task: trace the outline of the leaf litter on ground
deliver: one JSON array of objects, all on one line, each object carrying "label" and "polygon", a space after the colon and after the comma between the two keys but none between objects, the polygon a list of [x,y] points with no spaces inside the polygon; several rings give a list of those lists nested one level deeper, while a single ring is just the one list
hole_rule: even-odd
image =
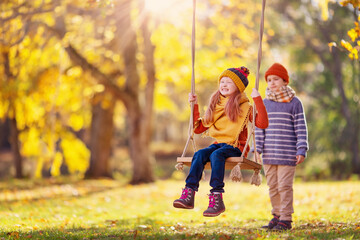
[{"label": "leaf litter on ground", "polygon": [[258,239],[268,238],[273,239],[360,239],[360,194],[359,181],[339,182],[318,182],[306,183],[296,182],[294,186],[294,214],[293,231],[282,233],[276,233],[259,230],[259,227],[267,223],[271,216],[271,208],[266,184],[256,187],[246,183],[238,183],[226,182],[224,198],[226,209],[225,213],[215,218],[206,218],[202,216],[202,211],[206,209],[208,202],[207,194],[210,189],[206,181],[202,181],[200,189],[196,196],[194,210],[174,209],[171,202],[178,197],[185,182],[168,180],[147,184],[133,186],[113,180],[96,180],[57,181],[32,184],[26,183],[21,187],[21,181],[17,181],[14,185],[9,184],[7,189],[2,188],[0,195],[1,232],[0,237],[8,239],[104,239],[108,238],[123,239]]}]

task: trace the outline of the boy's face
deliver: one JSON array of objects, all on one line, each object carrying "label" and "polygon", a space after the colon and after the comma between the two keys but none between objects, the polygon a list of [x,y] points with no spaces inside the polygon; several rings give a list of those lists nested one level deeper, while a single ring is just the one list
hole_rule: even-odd
[{"label": "boy's face", "polygon": [[283,79],[276,75],[270,75],[268,76],[267,77],[267,81],[268,87],[271,91],[275,92],[279,92],[281,88],[282,87],[287,85],[287,84]]},{"label": "boy's face", "polygon": [[234,82],[233,82],[231,78],[227,77],[222,77],[219,84],[219,89],[220,93],[224,96],[227,97],[231,95],[237,91],[238,89]]}]

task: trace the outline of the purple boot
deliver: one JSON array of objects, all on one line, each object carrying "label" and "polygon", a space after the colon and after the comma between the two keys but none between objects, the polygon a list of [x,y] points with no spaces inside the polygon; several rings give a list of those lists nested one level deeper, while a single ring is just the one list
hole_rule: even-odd
[{"label": "purple boot", "polygon": [[209,194],[209,204],[208,209],[203,212],[203,216],[208,217],[214,217],[219,215],[223,212],[225,211],[225,206],[223,200],[222,193],[213,193]]},{"label": "purple boot", "polygon": [[195,191],[187,187],[182,190],[182,194],[180,198],[175,200],[173,203],[173,206],[176,208],[193,209],[194,207],[194,201]]}]

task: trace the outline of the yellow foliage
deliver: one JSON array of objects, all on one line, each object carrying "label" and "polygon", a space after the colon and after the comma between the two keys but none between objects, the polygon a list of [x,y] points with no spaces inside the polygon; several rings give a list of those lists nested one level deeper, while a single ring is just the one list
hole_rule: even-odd
[{"label": "yellow foliage", "polygon": [[[6,115],[8,111],[9,107],[9,102],[7,101],[3,101],[1,100],[0,103],[0,119],[4,118]],[[1,98],[1,96],[0,94],[0,100]]]},{"label": "yellow foliage", "polygon": [[37,160],[35,174],[35,178],[41,178],[42,176],[42,171],[44,163],[44,161],[43,157],[39,157]]},{"label": "yellow foliage", "polygon": [[325,21],[327,20],[329,16],[328,7],[329,0],[319,0],[319,4],[321,8],[321,15],[323,20]]},{"label": "yellow foliage", "polygon": [[34,97],[25,97],[16,99],[15,104],[17,124],[18,124],[18,129],[23,129],[27,126],[31,125],[35,122],[39,124],[44,122],[45,110],[43,106],[39,105],[37,97],[39,97],[39,96],[35,94]]},{"label": "yellow foliage", "polygon": [[55,126],[54,128],[55,122],[52,120],[54,119],[50,119],[51,122],[48,124],[49,126],[45,131],[44,133],[43,131],[41,137],[45,147],[43,149],[42,155],[46,156],[49,160],[52,158],[55,151],[55,143],[59,136],[58,135],[55,130]]},{"label": "yellow foliage", "polygon": [[84,127],[84,119],[82,115],[76,114],[74,113],[70,115],[69,123],[70,127],[71,127],[76,131],[78,131]]},{"label": "yellow foliage", "polygon": [[360,37],[360,29],[358,25],[354,28],[349,30],[348,33],[347,33],[350,38],[351,38],[352,42],[355,42],[356,39]]},{"label": "yellow foliage", "polygon": [[275,35],[275,31],[272,29],[268,29],[267,31],[267,35],[271,36],[271,37]]},{"label": "yellow foliage", "polygon": [[99,93],[104,91],[105,89],[104,85],[100,84],[98,84],[93,87],[93,91]]},{"label": "yellow foliage", "polygon": [[84,174],[87,169],[89,165],[90,156],[90,152],[82,141],[78,139],[71,133],[67,133],[62,136],[61,147],[63,151],[63,155],[66,163],[71,174],[72,173],[77,173]]},{"label": "yellow foliage", "polygon": [[[167,112],[166,111],[170,112],[175,113],[179,111],[177,107],[171,99],[171,96],[165,92],[160,93],[158,92],[155,99],[154,104],[155,109],[160,112],[163,111]],[[185,101],[188,99],[184,99]]]},{"label": "yellow foliage", "polygon": [[38,79],[39,88],[39,92],[41,93],[43,99],[47,100],[51,100],[55,97],[54,96],[56,89],[56,84],[58,80],[59,76],[59,69],[55,68],[51,68],[41,74]]},{"label": "yellow foliage", "polygon": [[74,77],[80,77],[82,75],[83,71],[81,67],[79,66],[75,66],[71,68],[67,71],[66,75],[67,73],[67,76]]},{"label": "yellow foliage", "polygon": [[38,156],[41,154],[40,145],[40,132],[37,128],[33,127],[30,127],[28,131],[24,131],[20,133],[19,138],[22,143],[22,145],[21,152],[23,156],[28,157]]},{"label": "yellow foliage", "polygon": [[108,94],[106,94],[102,100],[101,102],[101,106],[103,109],[107,109],[111,108],[114,104],[114,99]]},{"label": "yellow foliage", "polygon": [[56,154],[55,154],[51,168],[51,175],[54,176],[60,176],[61,172],[60,174],[60,168],[62,164],[63,160],[63,157],[61,153],[60,152],[56,152]]},{"label": "yellow foliage", "polygon": [[346,40],[342,40],[341,43],[342,47],[344,47],[348,52],[349,50],[349,55],[348,53],[349,58],[353,60],[354,59],[358,59],[358,54],[359,50],[358,47],[354,47],[353,49],[353,47],[350,43],[345,41]]},{"label": "yellow foliage", "polygon": [[357,61],[358,57],[358,50],[354,48],[353,48],[349,54],[349,56],[348,54],[349,58],[353,60],[354,59],[356,59]]},{"label": "yellow foliage", "polygon": [[105,41],[109,42],[114,39],[114,29],[108,29],[110,28],[106,29],[104,34],[105,38]]},{"label": "yellow foliage", "polygon": [[343,47],[350,52],[352,51],[352,45],[348,42],[344,40],[341,40],[341,46]]},{"label": "yellow foliage", "polygon": [[347,6],[348,4],[352,4],[354,8],[360,8],[360,1],[358,0],[343,0],[339,3],[343,6]]}]

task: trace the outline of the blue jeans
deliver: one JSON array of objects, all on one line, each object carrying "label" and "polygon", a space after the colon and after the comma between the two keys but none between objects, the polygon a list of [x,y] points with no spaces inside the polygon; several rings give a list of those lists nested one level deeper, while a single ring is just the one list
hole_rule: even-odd
[{"label": "blue jeans", "polygon": [[189,174],[186,179],[186,187],[193,189],[194,191],[198,191],[199,185],[199,181],[201,180],[204,168],[207,162],[211,162],[211,174],[210,185],[212,188],[209,192],[224,192],[225,160],[229,157],[237,157],[241,156],[241,151],[237,148],[224,143],[220,143],[216,144],[213,144],[206,148],[200,150],[195,153],[193,157],[192,162],[190,169]]}]

